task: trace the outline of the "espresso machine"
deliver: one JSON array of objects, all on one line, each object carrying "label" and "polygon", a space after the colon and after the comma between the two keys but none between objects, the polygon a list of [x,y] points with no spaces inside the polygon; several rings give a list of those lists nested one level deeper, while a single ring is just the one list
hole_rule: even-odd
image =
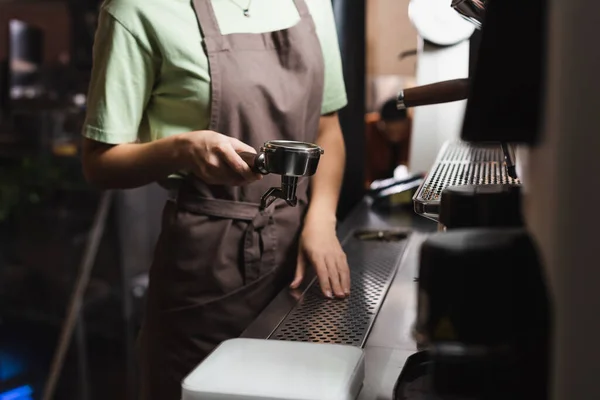
[{"label": "espresso machine", "polygon": [[597,109],[597,83],[593,80],[599,58],[583,44],[586,34],[593,31],[600,6],[574,2],[536,0],[529,2],[486,0],[453,0],[451,6],[482,31],[474,73],[469,78],[432,84],[405,90],[398,95],[398,107],[413,107],[468,99],[460,142],[446,144],[414,199],[416,213],[438,221],[441,230],[422,245],[418,283],[418,317],[413,331],[421,352],[409,358],[396,385],[396,399],[410,399],[408,386],[419,385],[422,399],[594,399],[600,397],[600,385],[596,382],[593,365],[597,351],[587,346],[595,342],[600,326],[596,321],[599,300],[595,293],[597,282],[595,269],[586,273],[584,265],[597,265],[591,231],[600,221],[596,213],[585,212],[586,197],[598,192],[598,185],[588,186],[587,179],[600,173],[600,162],[596,154],[600,142],[595,130],[600,118],[592,109]]}]

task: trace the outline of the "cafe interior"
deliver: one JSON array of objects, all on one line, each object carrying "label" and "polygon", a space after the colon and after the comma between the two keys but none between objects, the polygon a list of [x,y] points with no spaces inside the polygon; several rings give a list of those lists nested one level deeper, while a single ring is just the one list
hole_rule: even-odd
[{"label": "cafe interior", "polygon": [[[600,400],[596,366],[600,351],[594,345],[600,336],[600,264],[596,238],[600,215],[591,209],[600,195],[600,79],[600,49],[592,44],[599,27],[600,3],[572,0],[332,0],[348,105],[338,112],[346,149],[346,163],[337,214],[337,234],[348,261],[352,283],[351,294],[342,301],[322,297],[318,280],[311,274],[295,291],[285,287],[238,337],[222,343],[181,381],[181,398],[165,400],[227,399],[356,400]],[[99,190],[86,181],[81,164],[82,138],[101,0],[0,0],[0,400],[140,400],[138,338],[145,314],[150,268],[161,229],[161,212],[170,195],[159,183],[124,190]],[[281,187],[273,188],[265,208],[273,201],[295,206],[297,179],[308,178],[318,167],[312,152],[295,152],[274,142],[259,150],[260,173],[281,175]],[[268,154],[277,154],[289,167],[280,170]],[[396,132],[403,140],[393,141],[384,132]]]}]

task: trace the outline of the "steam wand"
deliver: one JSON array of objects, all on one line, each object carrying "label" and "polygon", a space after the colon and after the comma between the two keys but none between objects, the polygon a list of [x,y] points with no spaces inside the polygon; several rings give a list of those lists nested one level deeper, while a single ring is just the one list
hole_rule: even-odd
[{"label": "steam wand", "polygon": [[508,175],[514,179],[518,178],[516,171],[516,165],[514,153],[512,147],[508,143],[502,142],[501,145],[505,160]]}]

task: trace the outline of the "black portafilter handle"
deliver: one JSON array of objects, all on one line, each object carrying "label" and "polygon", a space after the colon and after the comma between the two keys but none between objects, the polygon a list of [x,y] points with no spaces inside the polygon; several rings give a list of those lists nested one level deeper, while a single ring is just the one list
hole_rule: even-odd
[{"label": "black portafilter handle", "polygon": [[238,153],[243,160],[248,164],[254,173],[265,175],[269,173],[266,168],[264,161],[264,157],[259,154],[248,152],[242,152]]},{"label": "black portafilter handle", "polygon": [[493,400],[546,400],[548,396],[550,349],[551,309],[542,266],[533,241],[523,228],[470,228],[450,231],[433,235],[422,244],[418,285],[418,313],[415,331],[427,347],[432,361],[432,389],[440,399],[455,398],[467,398]]}]

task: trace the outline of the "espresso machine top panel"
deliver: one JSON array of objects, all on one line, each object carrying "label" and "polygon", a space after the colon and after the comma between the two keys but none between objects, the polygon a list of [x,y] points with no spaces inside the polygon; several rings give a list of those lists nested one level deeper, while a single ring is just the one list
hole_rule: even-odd
[{"label": "espresso machine top panel", "polygon": [[444,144],[438,156],[427,177],[413,198],[415,211],[418,214],[437,221],[439,217],[441,196],[443,190],[449,186],[466,185],[486,185],[507,184],[520,185],[520,180],[509,177],[505,164],[504,154],[500,143],[483,143],[475,144],[458,141],[449,141]]}]

